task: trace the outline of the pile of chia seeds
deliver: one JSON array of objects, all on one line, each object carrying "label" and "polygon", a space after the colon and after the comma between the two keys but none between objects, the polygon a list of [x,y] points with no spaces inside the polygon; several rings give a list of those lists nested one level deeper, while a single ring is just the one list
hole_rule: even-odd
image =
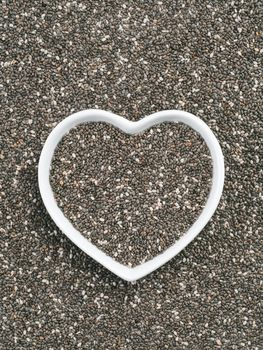
[{"label": "pile of chia seeds", "polygon": [[209,151],[203,139],[193,130],[184,124],[172,123],[163,123],[136,135],[128,135],[112,126],[105,123],[87,123],[78,126],[68,132],[59,144],[54,155],[51,170],[51,184],[57,202],[65,215],[82,234],[106,253],[125,265],[132,266],[142,263],[152,258],[170,246],[184,234],[197,218],[205,204],[211,184],[212,165]]},{"label": "pile of chia seeds", "polygon": [[[262,23],[263,0],[196,1],[174,0],[143,1],[139,0],[119,1],[98,0],[88,1],[32,1],[2,1],[0,15],[1,58],[0,161],[0,350],[258,350],[262,350],[262,257],[263,155],[262,143],[263,127],[263,73],[262,69],[263,37]],[[175,109],[188,111],[204,120],[216,135],[224,154],[226,175],[223,194],[218,207],[210,221],[193,242],[167,264],[133,284],[123,281],[87,255],[67,238],[58,228],[46,210],[39,192],[38,181],[38,161],[43,146],[52,129],[68,115],[89,108],[96,108],[111,111],[134,121],[157,111]],[[112,200],[122,193],[113,180],[127,178],[136,184],[135,191],[142,191],[135,179],[143,179],[147,170],[163,166],[163,194],[178,187],[182,196],[183,178],[167,174],[176,163],[175,150],[172,157],[163,157],[175,142],[183,154],[176,132],[181,126],[177,124],[166,129],[175,132],[165,142],[163,131],[148,139],[149,131],[142,136],[128,137],[107,126],[88,125],[86,143],[90,166],[82,169],[88,176],[84,186],[76,191],[76,173],[70,178],[70,164],[64,164],[66,176],[58,165],[52,180],[64,187],[56,187],[56,197],[66,206],[75,203],[89,209],[91,204],[110,210],[108,201],[90,199],[91,195],[103,195],[103,187]],[[142,139],[153,146],[145,160],[155,166],[145,168],[131,157],[132,167],[117,164],[117,155],[127,146],[126,155],[139,149],[133,146]],[[66,138],[69,151],[64,157],[72,163],[81,164],[76,129]],[[73,220],[74,211],[68,207],[67,215],[75,225],[92,229],[92,239],[95,244],[100,234],[106,240],[106,234],[81,220]],[[197,183],[191,206],[197,204],[210,176]],[[172,243],[184,230],[176,231],[177,221],[182,218],[179,214],[165,221],[166,235],[168,222],[174,225]],[[189,176],[188,190],[192,192],[190,179],[201,173],[196,166],[190,176],[185,162],[184,174]],[[196,138],[191,136],[191,152],[201,155]],[[109,226],[110,214],[95,216],[99,209],[94,208],[93,218],[105,217],[104,224]],[[144,203],[153,206],[162,194],[158,193],[151,201],[144,196]],[[99,171],[103,159],[114,173]],[[187,220],[191,220],[191,209],[181,210]],[[157,173],[149,178],[156,190]],[[138,175],[122,174],[122,169],[130,169]],[[121,147],[114,137],[130,142]],[[117,235],[118,239],[128,235],[124,228]],[[140,213],[152,214],[146,208],[140,207]],[[181,204],[186,204],[185,194],[182,199],[174,198]],[[73,193],[81,195],[80,201],[74,201]],[[120,206],[114,213],[120,211],[125,219],[124,208]],[[187,153],[188,160],[194,162],[194,155]],[[97,186],[91,179],[102,178]],[[141,227],[151,222],[142,219]],[[141,147],[141,151],[148,152],[148,147]],[[200,165],[205,161],[196,156]],[[102,140],[101,145],[91,135]],[[56,157],[60,165],[59,157],[60,145]]]}]

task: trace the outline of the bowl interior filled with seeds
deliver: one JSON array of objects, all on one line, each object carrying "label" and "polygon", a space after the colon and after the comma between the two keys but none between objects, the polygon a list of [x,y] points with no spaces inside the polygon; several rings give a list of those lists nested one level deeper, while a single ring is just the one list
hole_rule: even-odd
[{"label": "bowl interior filled with seeds", "polygon": [[144,118],[137,122],[133,122],[109,112],[98,110],[87,110],[75,114],[63,120],[50,134],[43,148],[39,163],[39,187],[45,205],[51,216],[60,229],[77,245],[89,255],[120,277],[131,281],[142,277],[159,267],[178,253],[199,233],[209,220],[217,206],[222,192],[224,179],[224,162],[220,147],[213,133],[203,121],[189,113],[178,111],[163,111]]}]

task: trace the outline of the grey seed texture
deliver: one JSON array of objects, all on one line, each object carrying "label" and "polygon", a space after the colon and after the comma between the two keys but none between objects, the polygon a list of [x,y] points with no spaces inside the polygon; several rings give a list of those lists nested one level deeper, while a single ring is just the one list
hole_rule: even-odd
[{"label": "grey seed texture", "polygon": [[203,139],[188,126],[176,123],[163,123],[137,135],[128,135],[113,127],[104,123],[87,123],[76,127],[67,133],[57,147],[52,162],[50,177],[52,188],[58,205],[66,216],[81,233],[93,243],[116,260],[128,266],[135,266],[152,258],[173,244],[187,231],[197,218],[205,204],[211,186],[212,166],[209,151]]},{"label": "grey seed texture", "polygon": [[[0,97],[1,101],[0,116],[0,350],[73,350],[262,350],[262,275],[263,257],[262,206],[263,75],[262,71],[263,53],[263,4],[262,0],[190,1],[186,0],[128,1],[99,0],[85,1],[2,1],[0,13]],[[195,240],[176,257],[157,271],[133,284],[124,282],[98,264],[74,245],[56,226],[46,211],[39,194],[37,179],[37,165],[44,142],[53,128],[68,115],[87,108],[101,108],[134,120],[164,109],[180,109],[193,113],[205,121],[217,136],[225,156],[226,174],[224,192],[218,208],[210,222]],[[97,135],[102,138],[106,130],[104,146],[108,143],[114,146],[115,141],[107,137],[114,134],[120,140],[124,136],[104,125]],[[150,152],[165,135],[162,128],[160,134],[155,130],[148,148],[142,147],[143,152]],[[117,164],[103,164],[102,174],[115,172]],[[75,156],[69,159],[80,166],[77,149],[70,145]],[[128,170],[141,167],[134,158],[142,159],[136,153],[132,155],[133,165]],[[96,242],[106,249],[107,245],[103,243],[109,230]],[[155,240],[156,250],[163,249],[161,237]],[[120,221],[129,216],[123,209]],[[99,226],[107,225],[108,221],[97,221]],[[61,175],[61,181],[66,181],[67,172]],[[94,239],[94,230],[85,232]],[[166,170],[162,170],[161,182],[166,176]],[[101,185],[94,176],[94,187]],[[104,159],[96,151],[94,158]],[[127,170],[127,179],[134,178]],[[137,219],[130,215],[132,225]],[[169,140],[177,140],[173,135],[169,135]],[[78,204],[86,209],[82,199]],[[134,213],[140,218],[143,212]],[[119,177],[119,187],[124,175]],[[133,198],[131,192],[127,199]],[[151,255],[153,250],[145,253]]]}]

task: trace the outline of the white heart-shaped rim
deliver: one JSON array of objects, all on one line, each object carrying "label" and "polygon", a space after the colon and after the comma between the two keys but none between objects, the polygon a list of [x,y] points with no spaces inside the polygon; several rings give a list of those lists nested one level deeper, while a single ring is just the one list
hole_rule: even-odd
[{"label": "white heart-shaped rim", "polygon": [[[82,250],[98,262],[118,276],[127,281],[135,281],[145,276],[158,268],[174,257],[192,241],[200,232],[208,222],[215,211],[217,207],[223,190],[224,180],[224,160],[221,148],[215,136],[209,127],[202,120],[190,113],[178,110],[166,110],[155,113],[135,122],[126,119],[122,117],[107,111],[96,109],[90,109],[75,113],[66,118],[55,127],[49,135],[45,143],[41,153],[38,168],[38,179],[40,192],[45,206],[51,217],[64,234]],[[111,257],[107,255],[83,236],[64,215],[60,208],[57,205],[49,180],[51,163],[54,152],[58,144],[64,135],[72,128],[84,122],[105,122],[111,124],[126,133],[131,134],[135,134],[143,131],[157,124],[164,122],[181,122],[189,126],[201,135],[209,148],[213,164],[213,173],[212,184],[206,204],[198,218],[183,236],[163,252],[150,260],[140,265],[131,268],[116,261]]]}]

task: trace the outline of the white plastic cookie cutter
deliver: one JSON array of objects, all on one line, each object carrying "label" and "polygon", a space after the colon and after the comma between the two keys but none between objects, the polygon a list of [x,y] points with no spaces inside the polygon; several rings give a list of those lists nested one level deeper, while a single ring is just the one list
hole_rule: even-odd
[{"label": "white plastic cookie cutter", "polygon": [[[50,134],[47,139],[42,150],[38,167],[38,179],[40,192],[45,206],[50,215],[56,224],[68,238],[86,253],[113,273],[125,280],[130,281],[134,281],[139,279],[154,271],[174,257],[182,250],[196,237],[209,221],[217,207],[223,190],[224,180],[224,160],[221,148],[215,136],[209,127],[199,118],[187,112],[176,110],[166,110],[155,113],[135,122],[126,119],[113,113],[102,110],[94,109],[90,109],[75,113],[66,118],[55,127]],[[157,124],[164,122],[181,122],[189,126],[201,135],[205,141],[210,151],[213,164],[213,176],[211,189],[205,206],[197,219],[184,235],[171,246],[163,252],[150,260],[140,265],[131,268],[120,263],[109,256],[85,238],[72,224],[65,216],[57,204],[52,191],[49,179],[50,175],[50,168],[54,152],[58,144],[64,135],[72,128],[82,123],[87,122],[105,122],[111,124],[126,133],[131,134],[135,134],[143,131]]]}]

